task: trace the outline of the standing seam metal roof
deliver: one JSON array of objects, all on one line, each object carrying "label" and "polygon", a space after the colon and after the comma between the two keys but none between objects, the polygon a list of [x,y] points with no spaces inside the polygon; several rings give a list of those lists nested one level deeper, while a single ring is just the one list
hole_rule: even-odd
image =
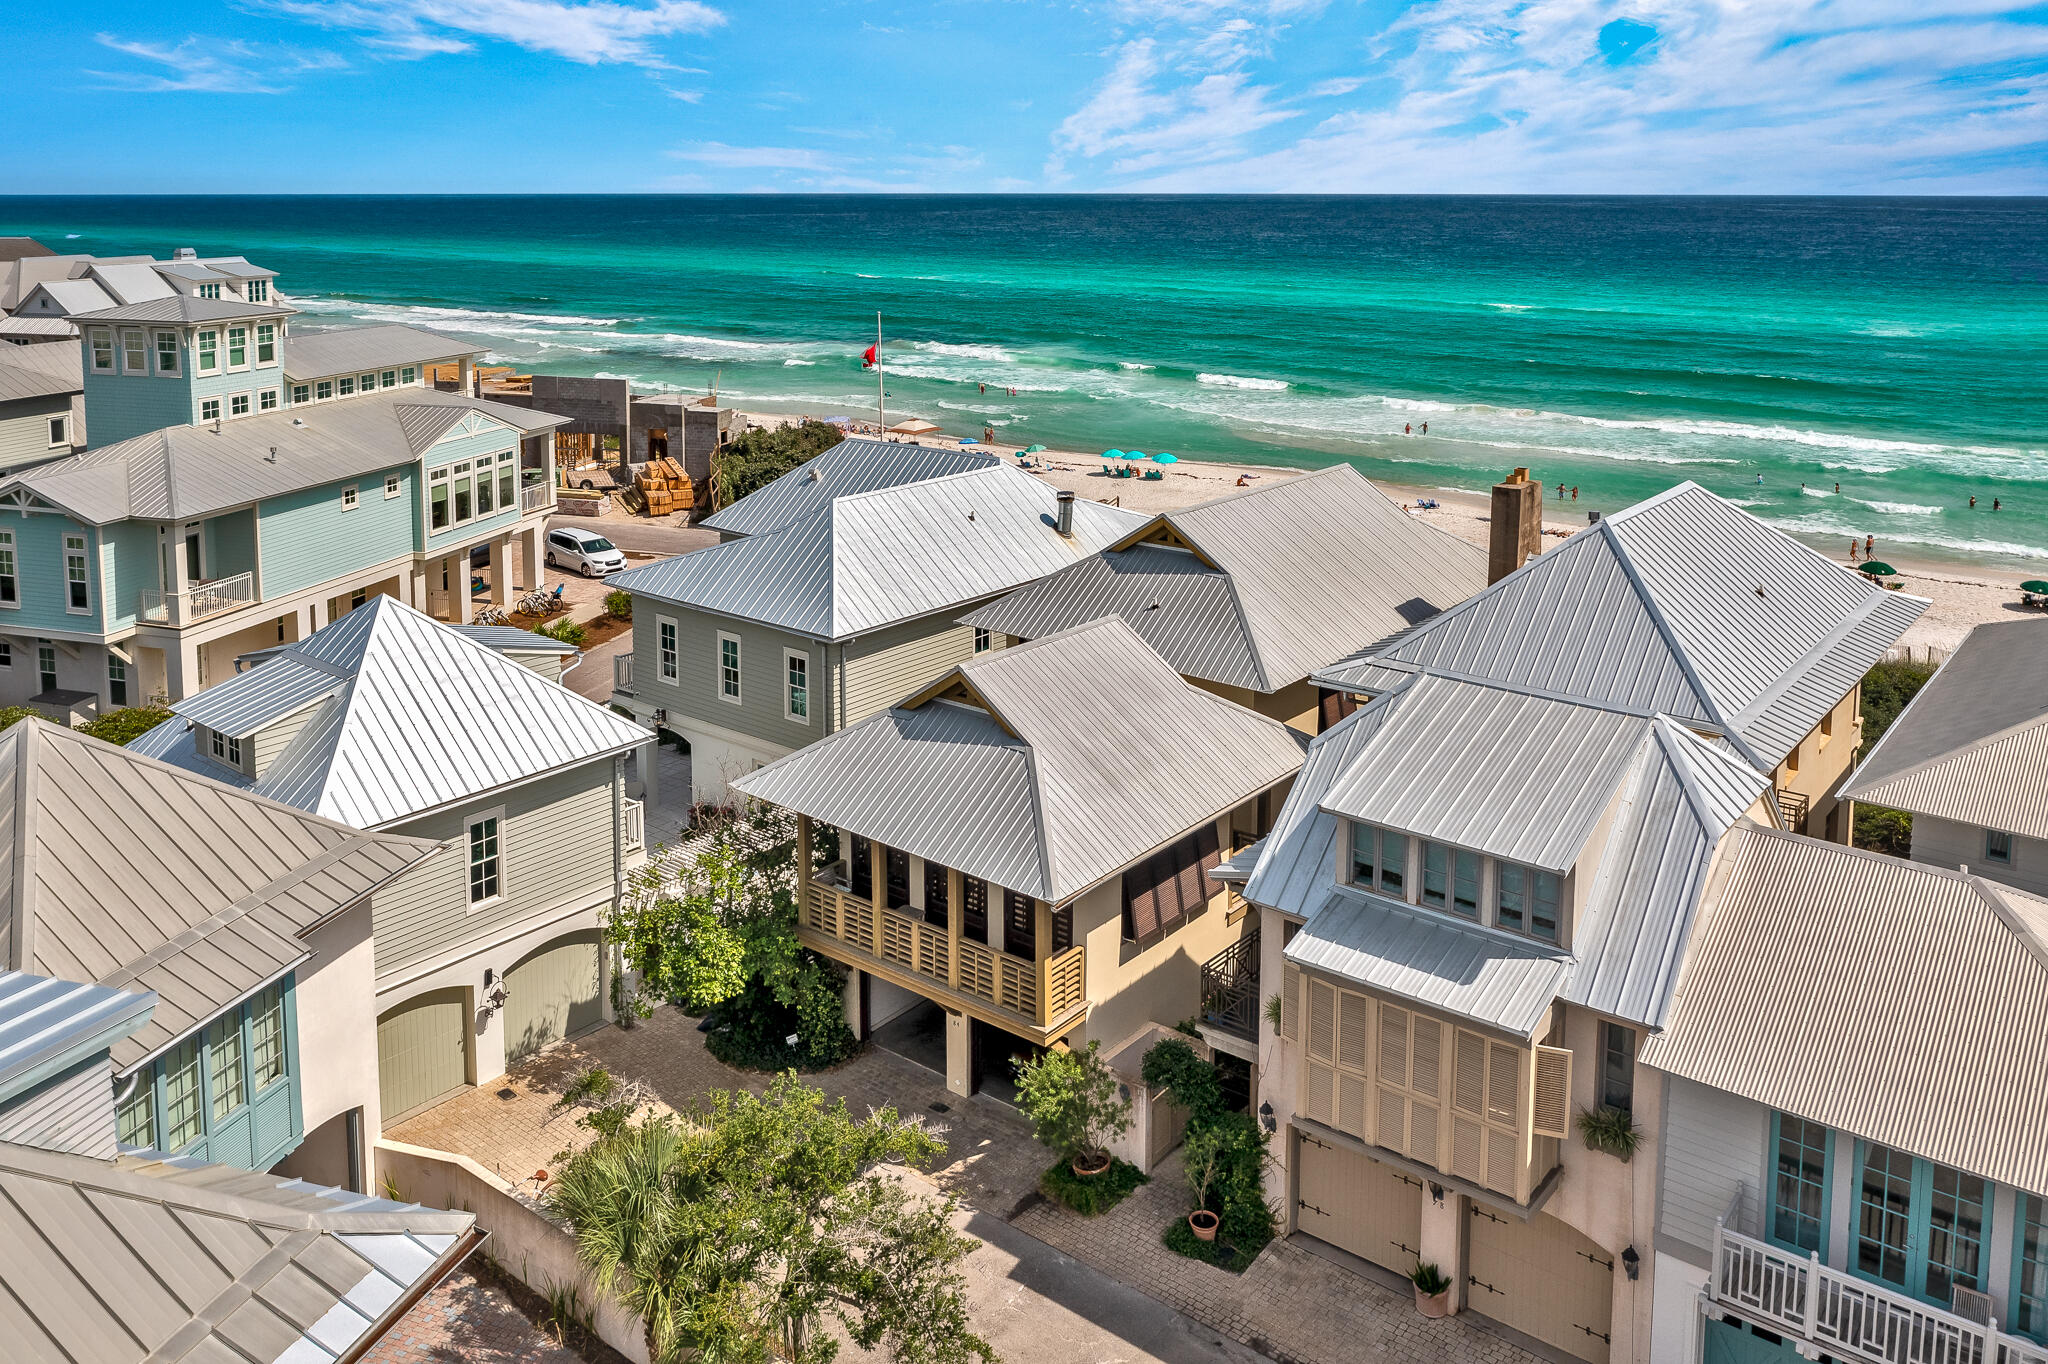
[{"label": "standing seam metal roof", "polygon": [[1001,464],[995,455],[853,437],[840,443],[701,522],[705,528],[727,534],[760,535],[782,529],[842,497]]},{"label": "standing seam metal roof", "polygon": [[423,329],[396,324],[295,331],[285,339],[281,360],[286,375],[299,379],[478,355],[489,349]]}]

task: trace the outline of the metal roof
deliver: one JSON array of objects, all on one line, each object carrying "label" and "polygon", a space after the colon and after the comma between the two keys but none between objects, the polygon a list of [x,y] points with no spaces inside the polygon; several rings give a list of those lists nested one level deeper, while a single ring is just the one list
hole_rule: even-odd
[{"label": "metal roof", "polygon": [[296,407],[212,425],[173,426],[35,466],[0,483],[0,489],[23,486],[83,520],[100,525],[126,519],[181,520],[210,515],[265,498],[413,463],[436,437],[473,410],[524,435],[547,431],[568,419],[480,399],[410,387],[304,408]]},{"label": "metal roof", "polygon": [[941,698],[876,714],[742,778],[734,786],[745,793],[1041,899],[1063,901],[1286,778],[1301,766],[1300,738],[1282,725],[1186,683],[1121,620],[1108,618],[1039,641],[978,656],[923,693]]},{"label": "metal roof", "polygon": [[1341,820],[1321,807],[1328,791],[1372,741],[1392,711],[1386,706],[1368,705],[1339,722],[1312,740],[1302,769],[1262,846],[1265,850],[1242,892],[1248,901],[1305,918],[1322,902],[1334,878],[1336,843]]},{"label": "metal roof", "polygon": [[15,1098],[88,1057],[105,1051],[147,1021],[156,1003],[154,996],[79,982],[56,980],[18,971],[0,970],[0,1105]]},{"label": "metal roof", "polygon": [[173,1359],[193,1364],[328,1364],[374,1342],[401,1317],[418,1289],[436,1283],[479,1243],[473,1213],[433,1210],[189,1160],[129,1154],[114,1162],[0,1143],[0,1331],[11,1357],[82,1364],[130,1364]]},{"label": "metal roof", "polygon": [[249,318],[285,316],[297,312],[295,308],[281,303],[251,304],[235,299],[204,299],[179,293],[168,297],[73,314],[74,322],[125,322],[193,324]]},{"label": "metal roof", "polygon": [[133,305],[176,296],[180,291],[162,277],[154,263],[95,263],[91,268],[90,277],[100,284],[120,305]]},{"label": "metal roof", "polygon": [[304,331],[296,329],[285,339],[281,360],[286,374],[299,379],[478,355],[489,349],[423,329],[395,324]]},{"label": "metal roof", "polygon": [[[0,966],[53,978],[156,993],[160,1001],[147,1026],[113,1046],[115,1065],[124,1071],[282,974],[308,955],[298,936],[431,854],[438,845],[416,839],[366,834],[157,762],[135,747],[117,747],[38,720],[24,720],[0,733]],[[154,732],[185,729],[174,719]]]},{"label": "metal roof", "polygon": [[[0,401],[27,399],[63,394],[77,394],[83,391],[81,355],[76,347],[52,344],[24,346],[0,345]],[[52,352],[46,356],[38,352]]]},{"label": "metal roof", "polygon": [[253,279],[276,278],[277,272],[253,264],[242,255],[200,258],[198,263],[230,278]]},{"label": "metal roof", "polygon": [[993,465],[836,498],[793,525],[627,570],[612,579],[613,588],[824,639],[842,639],[991,596],[1073,563],[1141,523],[1139,514],[1095,503],[1075,503],[1070,538],[1058,534],[1056,490],[1013,467]]},{"label": "metal roof", "polygon": [[1374,738],[1324,796],[1322,806],[1332,814],[1560,873],[1571,869],[1637,756],[1651,723],[1642,717],[1426,675],[1368,704],[1391,712]]},{"label": "metal roof", "polygon": [[841,497],[1001,464],[995,455],[855,437],[844,441],[703,521],[703,527],[728,534],[757,535],[782,529]]},{"label": "metal roof", "polygon": [[22,300],[23,305],[39,289],[57,305],[55,313],[75,317],[89,312],[94,313],[117,306],[114,298],[95,281],[88,279],[45,279],[38,284],[24,290]]},{"label": "metal roof", "polygon": [[1265,839],[1260,839],[1238,850],[1208,873],[1212,880],[1241,886],[1247,882],[1263,855]]},{"label": "metal roof", "polygon": [[579,647],[546,635],[512,626],[473,625],[450,625],[451,629],[484,646],[503,652],[549,652],[566,655],[580,653]]},{"label": "metal roof", "polygon": [[[1459,606],[1366,653],[1371,664],[1393,664],[1678,718],[1725,732],[1764,768],[1776,764],[1927,606],[1926,600],[1885,591],[1689,481],[1604,519]],[[1353,686],[1363,658],[1317,673],[1324,686]]]},{"label": "metal roof", "polygon": [[1843,797],[2042,839],[2048,837],[2048,692],[2041,680],[2048,672],[2048,621],[2013,621],[1979,624],[1893,723],[1840,790]]},{"label": "metal roof", "polygon": [[[0,335],[76,337],[76,327],[66,318],[54,316],[47,317],[5,316],[0,318]],[[42,349],[40,345],[15,349]]]},{"label": "metal roof", "polygon": [[[176,717],[138,738],[131,747],[182,767],[246,786],[256,794],[360,828],[381,828],[506,785],[622,752],[649,741],[648,731],[391,597],[378,595],[300,642],[172,707]],[[311,689],[305,674],[320,674],[341,683],[253,782],[201,754],[186,719],[211,714],[250,732],[304,709]]]},{"label": "metal roof", "polygon": [[1980,878],[1746,824],[1735,829],[1723,852],[1728,874],[1702,916],[1664,1031],[1645,1039],[1639,1057],[1647,1065],[2041,1196],[2048,1196],[2048,952],[2041,935],[2048,905]]}]

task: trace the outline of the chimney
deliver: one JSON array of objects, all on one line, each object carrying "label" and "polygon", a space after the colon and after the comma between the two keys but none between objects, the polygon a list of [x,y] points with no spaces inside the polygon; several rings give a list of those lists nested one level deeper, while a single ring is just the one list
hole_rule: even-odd
[{"label": "chimney", "polygon": [[1496,582],[1522,566],[1531,556],[1540,552],[1542,520],[1542,485],[1531,481],[1526,467],[1519,467],[1504,481],[1493,486],[1491,492],[1491,523],[1488,554],[1488,583]]},{"label": "chimney", "polygon": [[1072,528],[1073,506],[1076,494],[1071,490],[1059,490],[1056,495],[1057,505],[1057,530],[1062,537],[1071,538],[1073,533]]}]

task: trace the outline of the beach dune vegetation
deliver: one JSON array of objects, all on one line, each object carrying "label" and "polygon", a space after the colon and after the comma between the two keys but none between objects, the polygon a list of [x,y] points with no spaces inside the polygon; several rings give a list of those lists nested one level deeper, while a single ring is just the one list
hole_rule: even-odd
[{"label": "beach dune vegetation", "polygon": [[751,430],[732,441],[717,454],[712,473],[716,507],[725,508],[794,469],[846,439],[844,431],[834,424],[808,419],[798,424]]}]

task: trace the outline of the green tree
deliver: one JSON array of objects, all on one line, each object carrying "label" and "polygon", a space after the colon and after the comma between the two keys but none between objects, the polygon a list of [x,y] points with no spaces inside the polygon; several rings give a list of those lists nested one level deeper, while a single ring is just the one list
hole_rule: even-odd
[{"label": "green tree", "polygon": [[1017,1101],[1033,1125],[1035,1138],[1069,1164],[1098,1165],[1106,1155],[1105,1143],[1128,1130],[1131,1122],[1131,1103],[1119,1096],[1117,1081],[1099,1055],[1099,1043],[1092,1040],[1084,1050],[1052,1050],[1017,1066]]},{"label": "green tree", "polygon": [[728,444],[718,453],[712,475],[717,507],[726,507],[794,469],[845,439],[844,431],[836,425],[815,420],[769,429],[752,429]]},{"label": "green tree", "polygon": [[672,1364],[692,1352],[706,1364],[823,1364],[836,1356],[840,1343],[822,1327],[835,1320],[858,1346],[913,1364],[953,1364],[996,1360],[994,1349],[971,1332],[959,1262],[980,1244],[952,1228],[955,1200],[921,1199],[875,1167],[888,1160],[923,1162],[945,1149],[930,1133],[888,1107],[856,1121],[844,1105],[784,1074],[763,1094],[717,1092],[696,1113],[632,1123],[571,1157],[547,1192],[548,1208],[572,1224],[580,1257],[599,1285],[644,1319],[654,1360]]},{"label": "green tree", "polygon": [[1855,809],[1853,846],[1902,858],[1910,858],[1912,842],[1912,814],[1885,807],[1858,804]]},{"label": "green tree", "polygon": [[1860,762],[1936,671],[1934,663],[1906,661],[1882,661],[1872,667],[1862,680],[1861,708],[1863,731],[1857,758]]},{"label": "green tree", "polygon": [[112,710],[76,727],[80,732],[113,744],[124,746],[173,716],[166,706],[146,705]]},{"label": "green tree", "polygon": [[1209,1122],[1223,1111],[1223,1092],[1213,1063],[1202,1058],[1187,1041],[1169,1037],[1157,1043],[1146,1052],[1141,1064],[1141,1077],[1147,1086],[1166,1092],[1173,1102],[1188,1110],[1190,1126]]}]

